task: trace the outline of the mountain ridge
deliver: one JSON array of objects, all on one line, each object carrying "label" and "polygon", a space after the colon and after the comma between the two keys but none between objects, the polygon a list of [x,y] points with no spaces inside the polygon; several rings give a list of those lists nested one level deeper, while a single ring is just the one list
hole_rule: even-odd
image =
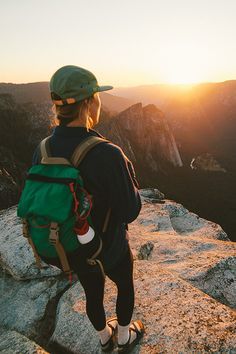
[{"label": "mountain ridge", "polygon": [[[0,83],[0,94],[6,94],[4,93],[10,94],[14,97],[17,103],[29,103],[27,102],[36,103],[51,103],[51,99],[49,89],[49,82],[43,81],[45,82],[39,82],[19,84],[7,83]],[[115,113],[114,114],[123,110],[135,103],[131,100],[117,96],[111,94],[106,92],[101,92],[102,105],[111,112]]]},{"label": "mountain ridge", "polygon": [[[236,127],[235,121],[236,113],[236,96],[230,87],[233,82],[229,82],[226,90],[217,89],[216,95],[209,95],[203,99],[194,97],[193,103],[183,100],[178,102],[174,100],[168,104],[164,110],[158,105],[156,109],[163,113],[174,136],[179,153],[184,166],[180,168],[173,168],[166,158],[157,164],[155,155],[161,157],[159,148],[163,137],[156,142],[156,149],[152,149],[150,156],[150,140],[154,141],[156,139],[149,139],[148,135],[152,136],[156,133],[151,119],[148,120],[150,127],[146,127],[146,144],[139,144],[143,149],[134,152],[122,137],[128,135],[128,141],[131,141],[131,134],[135,129],[136,122],[133,118],[131,129],[128,134],[117,122],[114,126],[119,132],[116,137],[112,133],[117,144],[123,146],[126,152],[137,168],[137,173],[142,187],[153,187],[158,184],[168,197],[185,204],[188,208],[204,217],[221,224],[230,237],[235,241],[236,229],[236,220],[234,216],[236,212],[235,199],[236,192],[234,183],[236,172],[236,145],[235,141]],[[38,123],[38,142],[40,139],[40,131],[44,130],[46,135],[46,128],[49,123],[48,117],[50,113],[51,101],[46,101],[42,103],[29,103],[23,107],[29,112],[34,124]],[[204,171],[202,164],[195,164],[196,169],[192,170],[190,166],[193,159],[198,162],[201,156],[212,156],[216,166],[221,166],[221,170],[228,173],[208,171],[209,162],[204,164]],[[108,128],[112,117],[116,117],[118,113],[110,114],[102,111],[101,123],[106,122]],[[11,178],[3,170],[0,179],[12,186],[11,191],[15,189]],[[16,152],[22,150],[19,140],[21,132],[19,128]],[[3,168],[10,172],[5,164],[5,158],[2,153]],[[4,117],[1,124],[5,124],[9,121]],[[144,155],[144,151],[148,152],[143,160],[139,158]],[[100,130],[106,136],[106,130]],[[9,161],[13,160],[10,153]],[[6,191],[6,195],[9,195],[10,191]],[[224,211],[220,208],[224,204]],[[10,125],[7,134],[11,131]],[[113,100],[114,96],[108,96]],[[19,117],[17,110],[15,115]],[[28,149],[27,154],[32,151]],[[138,165],[135,163],[139,159]],[[133,140],[135,145],[137,141]]]}]

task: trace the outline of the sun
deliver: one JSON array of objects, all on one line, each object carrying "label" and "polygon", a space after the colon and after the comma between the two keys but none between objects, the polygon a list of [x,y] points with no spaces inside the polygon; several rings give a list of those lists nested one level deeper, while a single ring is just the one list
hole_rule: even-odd
[{"label": "sun", "polygon": [[193,46],[188,43],[184,45],[173,45],[165,48],[162,59],[160,63],[161,69],[165,82],[171,84],[194,84],[202,82],[206,80],[208,70],[207,69],[208,61],[204,58],[203,51]]},{"label": "sun", "polygon": [[173,61],[172,65],[167,67],[166,77],[166,81],[171,84],[193,84],[198,83],[204,80],[204,78],[201,67],[198,64],[195,60],[191,60],[189,61],[185,59],[187,58],[183,56],[183,58],[178,57]]},{"label": "sun", "polygon": [[178,85],[185,84],[195,84],[200,82],[204,80],[201,76],[201,73],[196,71],[196,68],[194,71],[194,68],[188,67],[185,65],[179,65],[175,64],[175,67],[170,69],[167,75],[166,81],[170,84],[180,84]]}]

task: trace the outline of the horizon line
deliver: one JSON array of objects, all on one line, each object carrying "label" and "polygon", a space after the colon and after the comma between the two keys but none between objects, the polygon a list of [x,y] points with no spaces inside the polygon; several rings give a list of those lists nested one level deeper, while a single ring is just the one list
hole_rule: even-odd
[{"label": "horizon line", "polygon": [[[184,87],[191,86],[195,86],[203,84],[217,84],[229,82],[234,81],[236,81],[236,77],[235,79],[230,79],[222,81],[206,81],[187,83],[165,83],[145,84],[140,84],[132,86],[113,86],[115,90],[116,89],[135,88],[139,87],[154,86],[186,86]],[[49,81],[36,81],[32,82],[22,82],[18,83],[12,82],[0,82],[0,86],[1,84],[12,85],[28,85],[32,84],[49,83]]]}]

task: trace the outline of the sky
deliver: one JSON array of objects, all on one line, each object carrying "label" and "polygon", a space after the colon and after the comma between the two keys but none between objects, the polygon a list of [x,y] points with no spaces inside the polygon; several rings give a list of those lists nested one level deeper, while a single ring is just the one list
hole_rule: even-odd
[{"label": "sky", "polygon": [[236,0],[89,0],[0,0],[0,41],[1,45],[0,66],[0,82],[24,83],[28,82],[49,81],[53,73],[63,65],[75,65],[83,67],[93,72],[98,79],[99,84],[108,84],[116,87],[166,83],[181,83],[214,82],[236,79]]}]

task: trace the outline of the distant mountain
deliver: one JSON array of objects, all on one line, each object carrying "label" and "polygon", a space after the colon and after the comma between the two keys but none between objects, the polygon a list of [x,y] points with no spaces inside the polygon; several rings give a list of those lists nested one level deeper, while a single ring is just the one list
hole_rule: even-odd
[{"label": "distant mountain", "polygon": [[151,85],[126,88],[116,88],[113,93],[121,95],[127,98],[142,102],[144,104],[155,104],[162,110],[171,126],[184,161],[189,164],[193,158],[203,153],[210,153],[221,160],[221,164],[226,164],[228,168],[236,161],[236,143],[235,139],[236,129],[236,80],[217,83],[205,83],[191,86],[187,85]]},{"label": "distant mountain", "polygon": [[[27,102],[36,103],[51,103],[49,88],[49,82],[37,82],[35,83],[20,84],[4,83],[0,83],[0,94],[3,93],[3,94],[7,93],[13,96],[17,103],[29,103]],[[118,113],[127,108],[136,102],[126,98],[118,97],[106,92],[102,92],[101,95],[102,104],[104,109],[112,113]]]},{"label": "distant mountain", "polygon": [[[121,112],[131,106],[137,102],[129,99],[117,96],[114,95],[109,93],[103,92],[100,93],[100,94],[102,105],[105,110],[107,110],[113,114],[117,114],[117,113]],[[114,91],[110,91],[111,93]]]},{"label": "distant mountain", "polygon": [[[162,172],[171,166],[183,166],[174,137],[162,112],[153,105],[149,105],[143,108],[140,103],[131,106],[117,115],[113,115],[103,110],[101,113],[100,124],[95,128],[112,141],[122,147],[125,152],[135,165],[140,174],[140,178],[141,184],[145,179],[148,183],[149,175],[153,172]],[[0,139],[1,143],[0,156],[0,176],[2,176],[2,184],[5,185],[5,196],[10,185],[13,189],[22,182],[27,167],[30,166],[33,152],[35,148],[41,139],[50,134],[50,114],[51,104],[47,99],[45,102],[29,103],[17,103],[11,94],[0,94]],[[14,199],[5,197],[4,200],[0,197],[0,208],[11,204]],[[107,94],[108,99],[110,100],[111,95]],[[118,104],[119,99],[114,101]]]},{"label": "distant mountain", "polygon": [[17,103],[11,95],[7,94],[0,94],[0,209],[5,208],[16,203],[25,175],[27,169],[31,164],[32,156],[34,149],[42,137],[49,135],[50,127],[50,123],[48,119],[50,108],[46,103],[31,103],[21,104]]},{"label": "distant mountain", "polygon": [[[101,95],[104,110],[110,112],[110,115],[116,115],[131,106],[135,103],[140,102],[145,105],[148,104],[155,104],[164,114],[170,124],[183,160],[185,164],[190,164],[191,160],[204,153],[211,153],[220,163],[226,169],[236,161],[235,137],[236,129],[236,80],[219,83],[208,83],[195,85],[191,87],[187,85],[178,86],[168,85],[150,85],[128,88],[117,88],[111,91],[112,94],[104,92]],[[48,108],[51,104],[47,82],[37,82],[39,83],[19,84],[14,84],[0,83],[0,93],[10,93],[18,103],[25,103],[30,102],[34,104],[45,104]],[[113,96],[118,94],[124,97]]]},{"label": "distant mountain", "polygon": [[[171,127],[184,165],[182,169],[165,169],[163,174],[153,172],[149,174],[148,185],[145,180],[145,186],[157,186],[170,198],[182,203],[190,209],[204,217],[219,222],[232,239],[236,241],[236,186],[235,182],[236,176],[236,80],[217,83],[205,83],[191,86],[187,85],[149,85],[136,87],[115,89],[112,93],[147,104],[155,104],[164,114]],[[193,169],[189,168],[191,161]]]},{"label": "distant mountain", "polygon": [[[235,80],[223,83],[197,85],[185,94],[178,89],[172,87],[170,94],[166,86],[162,97],[162,103],[157,107],[149,104],[143,107],[141,103],[132,105],[118,114],[114,114],[119,104],[125,103],[123,107],[130,102],[111,95],[107,93],[108,104],[110,112],[102,110],[101,121],[97,129],[108,138],[121,146],[134,164],[141,187],[159,187],[168,197],[182,203],[188,208],[205,218],[220,223],[232,240],[236,240],[236,200],[236,142],[235,138],[236,128],[236,103]],[[32,102],[33,96],[27,86],[25,93],[21,95],[18,85],[7,86],[14,89],[18,102],[5,93],[0,96],[0,208],[16,202],[16,187],[22,182],[26,167],[30,165],[32,153],[39,140],[49,134],[49,119],[51,104],[49,99],[44,100],[47,94],[47,83],[42,83],[41,90],[36,91],[36,96],[42,98],[37,102]],[[19,97],[29,103],[19,103]],[[193,169],[189,168],[192,160],[192,165]],[[36,84],[32,91],[39,86]],[[0,84],[0,88],[7,87]],[[184,166],[180,167],[183,161]],[[38,92],[43,92],[41,96]]]},{"label": "distant mountain", "polygon": [[140,102],[145,105],[146,104],[155,104],[160,107],[162,107],[165,103],[172,95],[175,96],[178,91],[174,86],[170,85],[160,84],[156,84],[158,85],[144,85],[132,87],[118,87],[113,89],[113,94],[116,95],[124,97],[128,99],[129,99]]},{"label": "distant mountain", "polygon": [[133,105],[108,121],[102,122],[97,126],[97,130],[113,142],[120,146],[133,163],[140,179],[141,183],[148,183],[150,180],[150,176],[156,173],[159,174],[165,173],[169,168],[182,167],[182,161],[173,134],[165,117],[161,111],[155,105],[148,105],[143,107],[141,103]]},{"label": "distant mountain", "polygon": [[12,95],[17,103],[29,103],[27,102],[40,103],[50,101],[50,95],[49,91],[48,82],[37,82],[35,83],[18,84],[8,83],[0,83],[0,93],[7,93]]},{"label": "distant mountain", "polygon": [[[212,95],[224,94],[234,97],[233,92],[235,92],[236,86],[236,80],[227,80],[229,81],[214,83],[186,84],[178,85],[163,84],[145,85],[131,87],[122,87],[114,88],[112,92],[114,95],[118,95],[136,101],[140,102],[143,104],[150,104],[150,103],[158,105],[163,110],[173,99],[183,103],[189,102],[197,94],[198,98],[208,97]],[[235,96],[233,99],[235,100]]]}]

